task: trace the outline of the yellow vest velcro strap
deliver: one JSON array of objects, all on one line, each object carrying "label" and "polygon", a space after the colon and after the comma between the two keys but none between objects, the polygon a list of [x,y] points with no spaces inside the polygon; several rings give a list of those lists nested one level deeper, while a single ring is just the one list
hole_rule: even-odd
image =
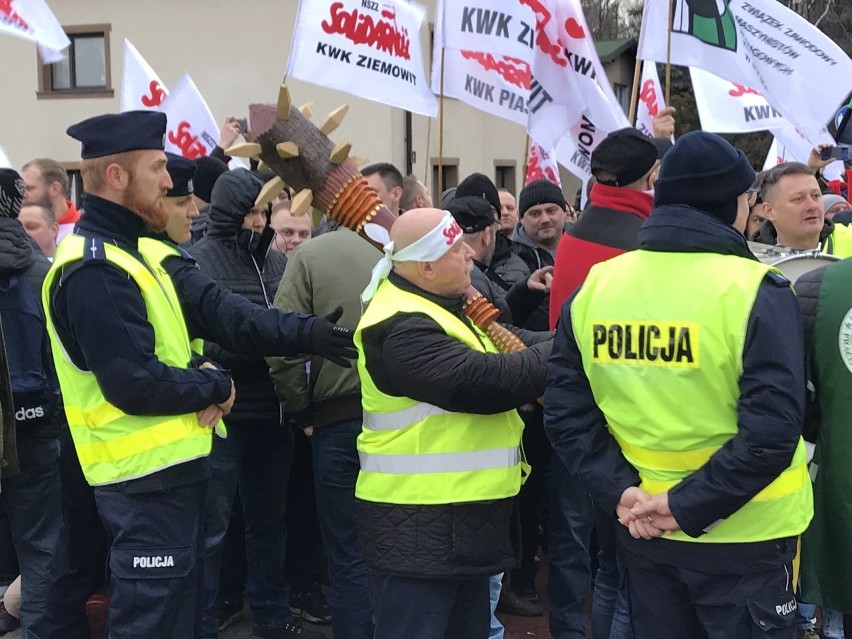
[{"label": "yellow vest velcro strap", "polygon": [[430,404],[421,402],[405,409],[388,413],[376,413],[364,411],[363,416],[363,424],[366,429],[374,431],[381,431],[400,430],[417,423],[430,416],[449,414],[446,410]]},{"label": "yellow vest velcro strap", "polygon": [[[183,428],[185,419],[193,419],[197,421],[196,415],[182,416],[108,440],[92,443],[85,443],[83,438],[75,438],[75,445],[80,462],[82,466],[120,460],[143,453],[152,448],[159,446],[165,446],[179,442],[187,437],[187,431]],[[209,432],[198,425],[196,434],[210,437]],[[86,426],[71,427],[72,435],[77,428],[87,429]]]},{"label": "yellow vest velcro strap", "polygon": [[[802,464],[787,469],[772,482],[757,494],[751,501],[770,501],[791,495],[801,489],[805,482],[809,480],[806,464]],[[680,482],[680,480],[666,481],[654,480],[640,475],[642,482],[641,487],[652,495],[668,491]]]},{"label": "yellow vest velcro strap", "polygon": [[466,452],[396,455],[371,454],[359,451],[361,471],[368,472],[403,475],[488,470],[515,467],[520,461],[520,449],[516,446],[509,448],[499,448]]},{"label": "yellow vest velcro strap", "polygon": [[693,471],[700,468],[718,451],[720,447],[706,447],[698,449],[683,451],[662,451],[652,450],[635,445],[628,442],[612,431],[613,436],[616,440],[625,456],[635,465],[647,468],[670,471]]}]

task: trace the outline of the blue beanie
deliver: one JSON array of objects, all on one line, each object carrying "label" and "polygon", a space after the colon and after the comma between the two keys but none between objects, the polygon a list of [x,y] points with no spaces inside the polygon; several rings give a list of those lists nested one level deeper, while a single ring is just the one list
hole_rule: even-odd
[{"label": "blue beanie", "polygon": [[654,205],[659,206],[668,204],[690,206],[718,218],[727,224],[733,224],[737,215],[737,198],[750,188],[755,178],[755,173],[744,154],[718,135],[694,130],[678,138],[673,147],[667,152],[662,160],[659,177],[654,186]]}]

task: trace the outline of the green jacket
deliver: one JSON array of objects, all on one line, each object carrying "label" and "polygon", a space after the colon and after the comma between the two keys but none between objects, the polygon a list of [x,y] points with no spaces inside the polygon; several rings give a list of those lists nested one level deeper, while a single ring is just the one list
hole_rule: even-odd
[{"label": "green jacket", "polygon": [[[382,256],[378,250],[353,232],[341,227],[302,244],[290,255],[274,301],[274,306],[282,310],[326,315],[342,305],[343,313],[338,324],[354,330],[362,314],[360,295],[370,281],[372,269]],[[267,358],[276,392],[286,412],[294,416],[299,427],[318,426],[361,417],[360,386],[356,367],[343,368],[315,356],[290,358]],[[310,358],[310,378],[305,370]]]},{"label": "green jacket", "polygon": [[824,268],[801,275],[796,286],[805,321],[805,337],[809,352],[810,379],[814,384],[819,423],[815,454],[810,470],[814,483],[814,519],[803,537],[802,578],[804,600],[852,614],[852,583],[849,579],[852,562],[852,504],[849,497],[852,492],[852,475],[849,464],[852,453],[852,293],[852,259],[847,259]]}]

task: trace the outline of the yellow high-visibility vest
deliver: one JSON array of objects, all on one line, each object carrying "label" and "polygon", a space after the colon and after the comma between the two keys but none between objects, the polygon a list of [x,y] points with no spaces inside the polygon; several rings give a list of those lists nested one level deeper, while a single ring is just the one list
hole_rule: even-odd
[{"label": "yellow high-visibility vest", "polygon": [[[760,285],[770,267],[759,262],[735,256],[704,253],[668,253],[636,250],[595,266],[571,305],[573,329],[593,395],[626,459],[638,470],[644,489],[654,495],[671,489],[689,474],[702,467],[737,431],[737,409],[746,327]],[[791,465],[743,507],[696,539],[679,531],[666,538],[696,542],[753,542],[797,535],[804,531],[814,512],[803,441],[800,437]]]},{"label": "yellow high-visibility vest", "polygon": [[522,463],[520,447],[523,423],[515,410],[489,415],[455,413],[410,398],[386,395],[376,387],[368,372],[362,340],[363,331],[398,313],[421,313],[435,320],[448,335],[483,353],[498,353],[497,349],[485,334],[424,297],[402,290],[386,280],[380,287],[356,329],[354,340],[359,352],[357,364],[360,378],[364,416],[363,430],[357,441],[361,469],[356,485],[356,496],[362,500],[385,503],[429,505],[493,500],[515,496],[520,489]]},{"label": "yellow high-visibility vest", "polygon": [[[206,456],[211,448],[211,431],[200,426],[196,414],[153,416],[129,415],[107,401],[92,372],[78,369],[66,354],[55,328],[51,300],[54,285],[63,268],[84,258],[90,238],[68,235],[59,246],[52,267],[45,278],[42,295],[54,360],[62,391],[67,419],[85,478],[90,485],[105,485],[142,477],[181,463]],[[191,359],[190,344],[178,297],[171,281],[159,263],[146,264],[127,252],[111,244],[101,243],[106,259],[127,273],[139,287],[145,304],[148,320],[154,330],[155,342],[154,353],[160,361],[169,366],[187,367]]]}]

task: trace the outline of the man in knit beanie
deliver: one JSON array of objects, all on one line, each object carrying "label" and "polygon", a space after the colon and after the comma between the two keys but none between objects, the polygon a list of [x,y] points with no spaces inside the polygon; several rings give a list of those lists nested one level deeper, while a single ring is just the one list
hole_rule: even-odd
[{"label": "man in knit beanie", "polygon": [[618,518],[617,543],[626,563],[632,626],[636,639],[669,638],[745,639],[764,635],[792,639],[797,635],[792,561],[796,553],[796,537],[806,529],[814,511],[801,428],[804,410],[805,369],[801,323],[790,282],[751,255],[743,234],[749,209],[747,192],[756,175],[743,154],[719,136],[698,131],[680,137],[663,159],[655,190],[655,208],[639,231],[639,248],[597,265],[563,308],[548,372],[544,426],[558,456],[611,518]]}]

